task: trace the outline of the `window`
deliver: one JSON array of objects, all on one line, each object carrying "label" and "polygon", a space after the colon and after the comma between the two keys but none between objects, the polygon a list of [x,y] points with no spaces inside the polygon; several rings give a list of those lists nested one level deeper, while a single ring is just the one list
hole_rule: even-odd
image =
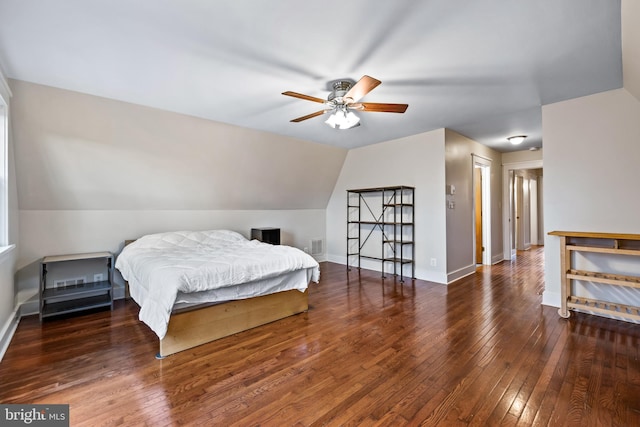
[{"label": "window", "polygon": [[9,129],[8,117],[9,109],[9,98],[10,94],[8,86],[1,72],[0,73],[0,249],[9,245],[8,222],[9,209],[8,186],[8,145]]}]

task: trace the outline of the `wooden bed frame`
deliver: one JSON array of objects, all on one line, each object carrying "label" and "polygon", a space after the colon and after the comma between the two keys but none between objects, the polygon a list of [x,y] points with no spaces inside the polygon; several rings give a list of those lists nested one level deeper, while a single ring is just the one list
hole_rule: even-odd
[{"label": "wooden bed frame", "polygon": [[303,293],[297,290],[290,290],[268,295],[241,300],[232,301],[211,305],[201,308],[175,312],[171,315],[166,335],[160,342],[158,357],[164,357],[205,343],[297,314],[308,310],[308,290]]},{"label": "wooden bed frame", "polygon": [[[188,308],[175,310],[171,315],[166,335],[159,343],[159,351],[156,357],[160,359],[172,354],[198,346],[215,340],[300,313],[308,311],[308,291],[290,290],[252,298],[205,305],[200,305]],[[128,282],[125,282],[125,297],[129,298]],[[126,240],[125,246],[134,241]]]}]

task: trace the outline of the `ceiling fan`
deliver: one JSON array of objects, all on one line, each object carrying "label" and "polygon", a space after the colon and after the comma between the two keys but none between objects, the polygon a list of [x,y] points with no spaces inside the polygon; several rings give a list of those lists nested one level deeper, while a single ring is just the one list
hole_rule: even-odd
[{"label": "ceiling fan", "polygon": [[322,110],[300,117],[291,120],[291,122],[299,122],[328,113],[332,113],[325,123],[334,128],[343,129],[348,129],[359,125],[359,118],[351,110],[367,112],[383,112],[404,113],[409,106],[406,104],[399,104],[359,102],[358,101],[382,82],[365,74],[359,81],[354,84],[350,81],[346,80],[340,80],[333,83],[333,90],[328,96],[327,100],[291,91],[286,91],[281,94],[290,96],[323,104],[328,107]]}]

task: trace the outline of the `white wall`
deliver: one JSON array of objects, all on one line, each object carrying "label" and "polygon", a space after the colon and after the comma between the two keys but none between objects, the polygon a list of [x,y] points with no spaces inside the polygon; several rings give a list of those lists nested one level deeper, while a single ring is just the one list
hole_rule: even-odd
[{"label": "white wall", "polygon": [[[36,290],[38,285],[38,263],[40,258],[48,254],[61,254],[109,250],[117,254],[122,249],[124,240],[137,238],[145,234],[174,230],[199,230],[223,228],[234,230],[250,238],[250,227],[280,227],[282,244],[303,248],[310,248],[310,239],[325,239],[325,209],[309,209],[305,210],[48,210],[20,210],[21,249],[17,265],[19,270],[18,279],[22,291]],[[322,254],[315,257],[320,261],[326,260],[326,255]]]},{"label": "white wall", "polygon": [[231,228],[249,237],[250,228],[268,226],[282,228],[282,242],[301,248],[309,247],[311,239],[325,239],[325,209],[346,155],[346,149],[304,141],[79,93],[12,80],[10,84],[14,93],[12,111],[20,212],[20,249],[17,259],[21,289],[34,287],[37,282],[37,262],[44,255],[101,250],[117,250],[124,240],[135,238],[147,233],[180,229]]},{"label": "white wall", "polygon": [[[2,175],[6,182],[8,194],[6,199],[8,216],[7,221],[7,242],[10,246],[4,247],[0,254],[0,361],[17,325],[17,314],[16,293],[14,279],[14,275],[16,267],[16,249],[12,246],[17,244],[18,238],[18,227],[17,200],[13,144],[10,130],[0,126],[0,132],[6,132],[9,138],[6,156],[6,176]],[[7,108],[3,111],[11,118],[11,93],[0,66],[0,97]]]},{"label": "white wall", "polygon": [[638,17],[640,17],[640,3],[636,0],[622,0],[621,5],[621,30],[623,65],[623,73],[624,87],[640,101],[640,55],[637,54],[640,49],[640,27],[638,24]]},{"label": "white wall", "polygon": [[[544,145],[544,218],[546,231],[578,231],[640,233],[640,201],[637,186],[640,181],[640,168],[637,163],[640,158],[640,102],[624,89],[619,89],[542,107]],[[545,240],[545,276],[546,288],[543,295],[543,304],[560,306],[560,264],[559,237],[546,235]],[[637,289],[624,296],[628,301],[634,298],[640,303]]]},{"label": "white wall", "polygon": [[[327,208],[327,235],[328,257],[330,261],[346,264],[346,190],[353,189],[385,186],[406,185],[415,187],[415,230],[416,274],[417,278],[446,284],[445,180],[444,159],[444,128],[418,135],[350,150],[345,161]],[[363,267],[380,270],[379,263],[363,264]],[[432,258],[436,259],[436,267],[431,266],[430,262]]]},{"label": "white wall", "polygon": [[528,150],[524,150],[512,152],[502,153],[502,164],[525,162],[534,161],[543,159],[543,149],[534,151]]},{"label": "white wall", "polygon": [[247,129],[174,113],[59,89],[12,80],[10,84],[14,93],[12,119],[15,138],[19,204],[22,210],[115,210],[298,209],[325,209],[346,153],[344,149]]},{"label": "white wall", "polygon": [[0,360],[1,360],[9,344],[17,325],[18,318],[17,313],[17,306],[15,301],[14,284],[15,251],[13,250],[0,255],[0,334]]}]

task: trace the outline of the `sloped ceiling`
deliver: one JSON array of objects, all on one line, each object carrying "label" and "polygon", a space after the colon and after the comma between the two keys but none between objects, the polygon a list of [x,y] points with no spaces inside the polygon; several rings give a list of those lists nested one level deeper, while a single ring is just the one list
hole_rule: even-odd
[{"label": "sloped ceiling", "polygon": [[[528,141],[517,149],[541,145],[541,105],[621,87],[620,1],[584,0],[467,0],[396,1],[372,0],[301,2],[292,0],[252,1],[222,0],[118,0],[91,2],[83,0],[3,0],[0,4],[0,60],[10,78],[101,96],[301,139],[348,148],[356,147],[446,127],[503,152],[515,149],[504,142],[507,135],[528,134]],[[321,105],[282,96],[281,91],[290,90],[324,98],[329,94],[328,82],[343,78],[357,80],[366,73],[384,82],[363,100],[373,102],[409,103],[406,114],[362,113],[361,127],[343,131],[331,129],[319,118],[291,124],[289,120],[318,110]]]},{"label": "sloped ceiling", "polygon": [[347,153],[345,149],[248,129],[146,107],[15,80],[10,80],[14,96],[12,103],[12,131],[15,148],[17,195],[20,210],[48,211],[239,210],[325,209]]}]

